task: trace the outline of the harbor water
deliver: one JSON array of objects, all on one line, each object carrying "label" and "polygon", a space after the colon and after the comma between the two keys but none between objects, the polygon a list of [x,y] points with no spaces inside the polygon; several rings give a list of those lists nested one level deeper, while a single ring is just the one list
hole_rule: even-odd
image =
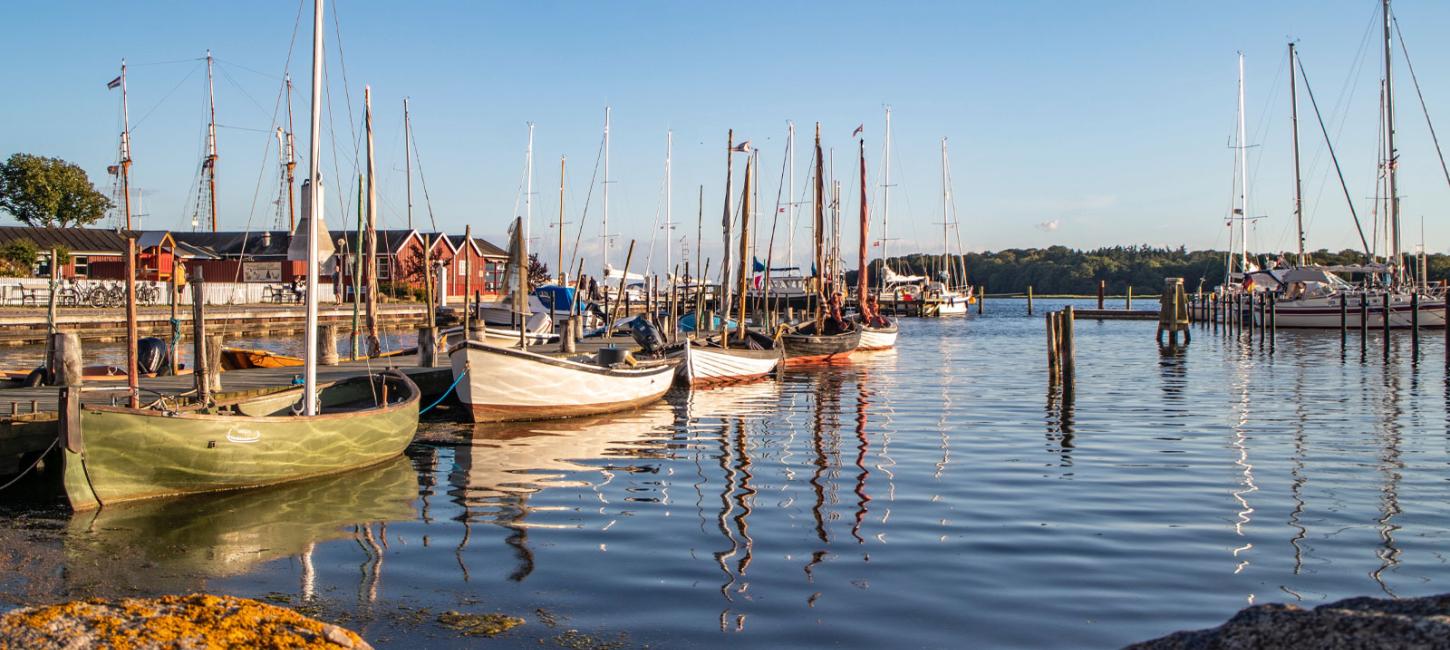
[{"label": "harbor water", "polygon": [[1194,326],[1192,344],[1173,352],[1156,346],[1150,321],[1077,321],[1076,376],[1070,391],[1049,385],[1042,313],[1063,301],[1037,300],[1038,318],[1027,318],[1022,301],[992,300],[982,317],[902,321],[897,351],[856,354],[850,362],[787,372],[778,380],[670,395],[661,403],[615,417],[482,427],[458,423],[455,410],[430,414],[405,459],[357,472],[276,488],[144,503],[73,516],[32,486],[0,497],[0,609],[87,596],[126,596],[206,590],[282,603],[354,629],[379,648],[470,647],[478,642],[439,622],[441,612],[504,613],[527,620],[494,643],[552,647],[722,647],[743,642],[765,647],[1115,647],[1182,629],[1215,626],[1246,605],[1282,601],[1308,607],[1351,596],[1415,596],[1450,591],[1450,404],[1442,333],[1427,334],[1416,357],[1407,332],[1341,343],[1338,332],[1279,332],[1272,343]]}]

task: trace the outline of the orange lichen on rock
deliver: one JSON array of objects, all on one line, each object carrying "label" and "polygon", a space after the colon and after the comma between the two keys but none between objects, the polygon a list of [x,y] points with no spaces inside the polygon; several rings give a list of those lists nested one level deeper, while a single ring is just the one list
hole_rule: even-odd
[{"label": "orange lichen on rock", "polygon": [[354,632],[307,617],[291,610],[248,599],[202,594],[141,599],[108,600],[95,599],[17,610],[0,618],[0,650],[89,647],[104,647],[119,650],[140,650],[156,648],[182,648],[213,649],[245,647],[272,650],[299,650],[349,648],[362,650],[372,648]]}]

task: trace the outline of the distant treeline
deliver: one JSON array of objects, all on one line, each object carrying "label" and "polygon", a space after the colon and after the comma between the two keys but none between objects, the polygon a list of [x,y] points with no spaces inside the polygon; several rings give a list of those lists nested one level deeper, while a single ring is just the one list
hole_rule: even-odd
[{"label": "distant treeline", "polygon": [[[956,269],[965,268],[968,283],[984,287],[990,293],[1024,293],[1030,285],[1037,294],[1096,294],[1100,279],[1106,281],[1108,293],[1120,295],[1130,286],[1138,293],[1159,293],[1166,277],[1182,277],[1189,292],[1196,290],[1201,282],[1205,291],[1223,282],[1227,252],[1214,250],[1190,251],[1183,247],[1174,249],[1143,246],[1117,246],[1084,251],[1060,246],[1046,248],[1010,249],[995,252],[973,253],[947,260]],[[942,255],[914,254],[889,260],[892,270],[905,275],[926,275],[936,278],[943,265]],[[1312,263],[1330,265],[1351,265],[1364,263],[1363,252],[1348,249],[1337,252],[1322,250],[1311,253]],[[1450,255],[1430,254],[1427,263],[1429,280],[1434,281],[1450,278]],[[872,263],[874,284],[880,278],[880,259]],[[1257,255],[1260,266],[1280,256]],[[1283,259],[1293,260],[1293,253],[1284,253]],[[1414,270],[1414,260],[1409,260],[1410,269]]]}]

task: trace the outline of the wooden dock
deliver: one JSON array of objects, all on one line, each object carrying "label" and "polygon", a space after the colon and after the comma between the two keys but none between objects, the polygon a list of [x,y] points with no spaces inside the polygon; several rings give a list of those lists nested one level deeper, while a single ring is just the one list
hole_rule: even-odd
[{"label": "wooden dock", "polygon": [[[208,305],[206,309],[208,332],[231,337],[301,334],[305,322],[305,311],[301,305]],[[59,330],[79,333],[83,341],[104,342],[124,341],[126,336],[126,314],[123,308],[98,309],[86,307],[58,308],[57,325]],[[46,308],[24,307],[0,307],[0,345],[44,345],[48,331]],[[384,303],[379,306],[379,320],[385,326],[413,327],[422,323],[427,309],[420,303]],[[141,336],[169,337],[171,332],[169,306],[143,306],[138,308],[137,326]],[[352,304],[328,304],[319,308],[320,324],[337,324],[342,334],[349,330],[353,313]],[[177,318],[184,336],[191,333],[191,306],[178,309]]]},{"label": "wooden dock", "polygon": [[1076,309],[1074,313],[1076,318],[1081,319],[1114,320],[1159,320],[1159,311],[1155,309],[1150,310],[1118,309]]}]

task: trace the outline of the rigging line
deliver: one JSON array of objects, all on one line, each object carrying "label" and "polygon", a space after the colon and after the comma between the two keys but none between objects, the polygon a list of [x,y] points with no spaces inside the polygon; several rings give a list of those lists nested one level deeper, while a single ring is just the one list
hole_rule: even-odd
[{"label": "rigging line", "polygon": [[[264,114],[266,113],[266,109],[241,86],[230,74],[224,66],[218,68],[225,80],[232,84],[236,88]],[[273,116],[275,122],[275,112]]]},{"label": "rigging line", "polygon": [[205,61],[205,57],[198,57],[194,58],[189,58],[165,61],[161,61],[144,63],[129,63],[127,64],[129,68],[147,67],[163,65],[167,65],[191,62]]},{"label": "rigging line", "polygon": [[583,230],[589,207],[591,203],[593,191],[599,170],[599,166],[602,159],[604,148],[604,141],[601,136],[600,146],[596,154],[596,160],[586,195],[585,201],[578,220],[579,224],[576,230],[576,236],[571,251],[570,261],[574,260],[578,258],[578,250]]},{"label": "rigging line", "polygon": [[431,199],[426,182],[426,177],[424,174],[421,158],[418,154],[418,145],[416,135],[412,134],[409,128],[409,133],[413,150],[413,158],[417,165],[418,171],[417,171],[424,194],[426,208],[433,231],[437,232],[438,229],[431,204]]},{"label": "rigging line", "polygon": [[273,81],[282,81],[283,77],[277,76],[271,73],[263,72],[236,62],[222,59],[218,57],[212,59],[217,63],[222,63],[228,66],[237,68],[266,78]]},{"label": "rigging line", "polygon": [[200,64],[194,66],[188,74],[184,77],[154,105],[143,114],[141,118],[134,123],[130,128],[131,133],[135,133],[144,122],[163,104],[193,76],[200,67]]},{"label": "rigging line", "polygon": [[356,161],[360,156],[360,143],[356,129],[356,120],[353,114],[350,92],[350,83],[346,74],[345,56],[340,28],[340,21],[338,7],[339,3],[334,2],[332,15],[338,52],[338,61],[343,83],[345,99],[348,111],[350,130],[354,147],[354,159],[356,168]]},{"label": "rigging line", "polygon": [[1366,254],[1371,255],[1370,247],[1365,237],[1362,226],[1346,183],[1331,140],[1314,96],[1312,89],[1302,62],[1302,55],[1298,60],[1299,74],[1304,83],[1307,95],[1315,112],[1316,120],[1320,127],[1341,185],[1347,203]]},{"label": "rigging line", "polygon": [[236,126],[217,123],[216,127],[220,129],[227,129],[251,132],[272,134],[276,128],[262,129],[257,128]]},{"label": "rigging line", "polygon": [[1402,52],[1426,121],[1444,175],[1448,184],[1450,184],[1450,168],[1447,168],[1445,158],[1441,149],[1436,132],[1431,121],[1429,112],[1408,53],[1406,44],[1398,23],[1397,17],[1392,16],[1391,21],[1398,37]]}]

